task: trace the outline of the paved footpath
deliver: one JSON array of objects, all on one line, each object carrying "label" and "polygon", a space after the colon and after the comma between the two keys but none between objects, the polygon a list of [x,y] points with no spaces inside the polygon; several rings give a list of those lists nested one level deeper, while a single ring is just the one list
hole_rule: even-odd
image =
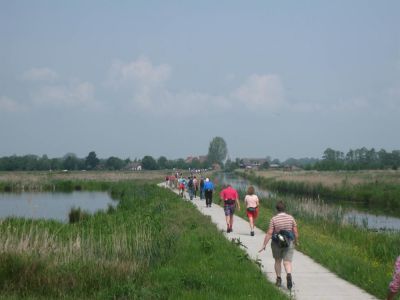
[{"label": "paved footpath", "polygon": [[[293,286],[291,296],[297,300],[357,300],[378,299],[356,286],[340,278],[299,251],[295,251],[293,259],[293,268],[292,272],[293,280]],[[257,253],[262,246],[265,233],[261,230],[255,227],[255,236],[250,236],[250,229],[248,221],[235,215],[232,233],[226,233],[226,223],[223,208],[213,203],[211,207],[206,207],[205,202],[197,197],[192,201],[199,211],[205,215],[210,216],[213,223],[222,231],[229,240],[234,239],[239,239],[246,248],[242,247],[249,255],[254,260],[261,259],[262,270],[270,282],[275,283],[276,277],[274,270],[274,262],[269,242],[264,252]],[[286,287],[286,278],[284,270],[282,265],[282,291],[289,293]],[[301,228],[299,228],[300,242],[301,244]],[[188,200],[188,194],[184,195]],[[165,186],[163,182],[160,186]],[[172,190],[177,193],[177,190]]]}]

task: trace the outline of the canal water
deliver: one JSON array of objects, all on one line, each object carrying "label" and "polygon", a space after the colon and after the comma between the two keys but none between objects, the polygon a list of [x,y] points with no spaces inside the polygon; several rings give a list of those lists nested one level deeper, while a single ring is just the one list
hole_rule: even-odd
[{"label": "canal water", "polygon": [[[355,208],[347,205],[344,207],[342,207],[344,211],[343,217],[344,221],[355,225],[373,230],[393,230],[400,231],[400,218],[397,218],[383,215],[379,215],[358,210]],[[231,184],[235,189],[242,190],[246,191],[248,186],[251,184],[248,180],[240,177],[236,175],[229,173],[220,173],[216,178],[218,184],[222,185],[227,184]],[[265,189],[260,188],[256,185],[252,184],[255,188],[256,192],[259,197],[264,198],[272,197],[275,195],[273,193]]]},{"label": "canal water", "polygon": [[31,219],[52,219],[64,222],[68,222],[68,215],[72,207],[78,208],[79,207],[83,210],[93,213],[101,209],[106,210],[110,204],[111,205],[115,206],[115,201],[111,199],[108,193],[104,192],[94,192],[76,191],[71,193],[48,192],[32,193],[34,192],[12,193],[0,193],[0,219],[13,216]]}]

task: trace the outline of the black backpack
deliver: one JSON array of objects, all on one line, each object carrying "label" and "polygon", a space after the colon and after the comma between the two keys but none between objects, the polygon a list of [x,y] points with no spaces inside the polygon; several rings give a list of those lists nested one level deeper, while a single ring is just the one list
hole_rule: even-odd
[{"label": "black backpack", "polygon": [[188,187],[191,188],[193,187],[193,181],[191,178],[188,183]]}]

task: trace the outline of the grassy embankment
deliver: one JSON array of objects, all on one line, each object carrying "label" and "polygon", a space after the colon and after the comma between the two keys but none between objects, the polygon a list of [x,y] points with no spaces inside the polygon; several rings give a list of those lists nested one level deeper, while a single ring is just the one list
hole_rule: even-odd
[{"label": "grassy embankment", "polygon": [[342,201],[348,201],[357,203],[368,209],[371,209],[395,216],[400,216],[400,171],[373,171],[319,172],[313,171],[291,172],[276,171],[250,172],[237,171],[236,173],[250,180],[261,187],[265,187],[276,192],[298,195],[302,195],[307,197],[318,198],[333,202]]},{"label": "grassy embankment", "polygon": [[[262,200],[259,217],[256,222],[257,227],[266,230],[278,199],[283,200],[287,206],[287,211],[293,215],[298,222],[300,237],[300,245],[298,249],[340,276],[381,299],[385,297],[388,284],[391,279],[395,259],[399,254],[400,234],[396,232],[375,232],[342,223],[342,212],[340,208],[326,205],[321,201],[317,202],[310,199],[304,199],[293,196],[281,196]],[[245,217],[245,211],[241,210],[238,215]],[[241,199],[243,199],[245,191],[241,191]],[[257,184],[263,183],[262,179],[258,180]],[[294,267],[296,266],[294,257]]]},{"label": "grassy embankment", "polygon": [[52,298],[81,299],[242,299],[251,297],[257,299],[288,299],[267,281],[255,263],[247,258],[242,250],[225,239],[209,220],[194,208],[192,204],[183,201],[173,193],[167,190],[141,182],[104,182],[81,180],[62,181],[54,180],[47,187],[58,190],[80,189],[85,190],[109,190],[114,199],[119,199],[118,208],[98,213],[72,224],[64,224],[53,221],[33,221],[12,218],[0,221],[0,299],[47,299]]}]

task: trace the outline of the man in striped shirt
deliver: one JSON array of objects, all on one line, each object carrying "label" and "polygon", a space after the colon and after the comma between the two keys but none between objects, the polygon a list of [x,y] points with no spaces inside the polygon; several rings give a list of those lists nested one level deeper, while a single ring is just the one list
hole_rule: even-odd
[{"label": "man in striped shirt", "polygon": [[[292,267],[292,260],[294,249],[294,243],[298,246],[298,236],[297,223],[293,217],[285,212],[285,204],[280,200],[276,205],[277,213],[270,221],[268,230],[265,237],[262,249],[259,252],[263,251],[271,238],[272,238],[271,247],[273,256],[275,260],[275,265],[274,265],[277,278],[276,283],[277,286],[281,286],[282,281],[281,276],[281,269],[282,259],[287,276],[287,288],[290,290],[293,284],[291,275]],[[279,233],[285,236],[288,243],[287,247],[282,247],[279,242]]]}]

